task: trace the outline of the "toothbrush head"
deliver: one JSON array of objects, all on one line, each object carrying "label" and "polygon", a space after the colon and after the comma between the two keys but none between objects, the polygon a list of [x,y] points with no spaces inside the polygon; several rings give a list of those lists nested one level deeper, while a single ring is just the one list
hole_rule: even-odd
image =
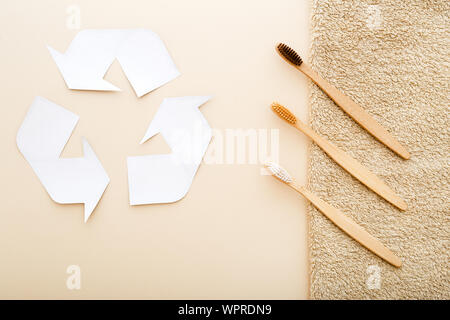
[{"label": "toothbrush head", "polygon": [[283,168],[277,164],[273,162],[266,162],[265,167],[269,170],[272,175],[281,181],[287,184],[289,184],[293,181],[291,177],[287,171]]},{"label": "toothbrush head", "polygon": [[296,124],[297,120],[294,114],[289,111],[288,109],[281,105],[275,102],[271,105],[272,110],[281,118],[289,123],[289,124],[294,125]]},{"label": "toothbrush head", "polygon": [[297,53],[297,52],[285,44],[281,43],[276,46],[278,52],[286,61],[295,66],[300,66],[303,62],[301,58]]}]

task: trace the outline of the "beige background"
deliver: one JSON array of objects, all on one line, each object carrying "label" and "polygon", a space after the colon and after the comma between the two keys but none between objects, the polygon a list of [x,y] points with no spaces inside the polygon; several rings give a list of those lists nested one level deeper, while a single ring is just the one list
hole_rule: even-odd
[{"label": "beige background", "polygon": [[[212,128],[221,130],[243,128],[265,129],[280,128],[280,162],[301,182],[306,182],[307,140],[272,114],[268,106],[274,99],[288,106],[304,121],[307,117],[307,80],[279,58],[274,49],[276,42],[287,41],[306,58],[308,50],[309,1],[290,0],[276,1],[207,0],[175,1],[12,1],[3,2],[0,36],[2,111],[0,138],[2,157],[0,169],[1,218],[0,225],[0,298],[175,298],[295,299],[307,297],[308,274],[305,202],[289,189],[270,177],[260,175],[260,165],[202,165],[187,196],[176,204],[129,207],[126,162],[126,156],[168,152],[168,148],[159,135],[143,145],[138,144],[163,97],[190,95],[214,95],[213,99],[201,108]],[[117,62],[108,71],[106,79],[124,91],[114,93],[69,91],[45,46],[50,45],[61,52],[65,51],[77,32],[66,27],[67,6],[79,5],[81,12],[81,28],[148,28],[158,33],[166,44],[182,76],[140,99],[137,98]],[[31,168],[19,152],[15,142],[16,133],[35,95],[40,95],[78,114],[80,120],[63,153],[64,157],[82,156],[81,137],[87,138],[111,179],[102,199],[87,224],[83,224],[83,205],[58,205],[50,199]],[[82,274],[81,291],[66,289],[66,267],[73,264],[80,265]]]}]

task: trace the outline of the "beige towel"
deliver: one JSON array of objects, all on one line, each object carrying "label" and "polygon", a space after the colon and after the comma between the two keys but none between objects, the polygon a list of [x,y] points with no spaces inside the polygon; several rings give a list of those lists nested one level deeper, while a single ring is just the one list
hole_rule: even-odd
[{"label": "beige towel", "polygon": [[312,7],[312,41],[311,66],[319,73],[361,105],[407,147],[412,156],[410,160],[403,160],[381,144],[355,123],[316,86],[311,85],[311,104],[310,117],[313,128],[376,173],[408,203],[409,211],[401,212],[359,183],[323,153],[316,145],[312,145],[309,172],[310,186],[313,191],[350,216],[380,240],[403,260],[403,266],[399,269],[391,266],[361,246],[342,232],[310,205],[310,255],[311,263],[310,296],[315,299],[450,299],[449,250],[450,227],[449,210],[449,108],[450,8],[448,0],[434,1],[362,1],[314,0]]}]

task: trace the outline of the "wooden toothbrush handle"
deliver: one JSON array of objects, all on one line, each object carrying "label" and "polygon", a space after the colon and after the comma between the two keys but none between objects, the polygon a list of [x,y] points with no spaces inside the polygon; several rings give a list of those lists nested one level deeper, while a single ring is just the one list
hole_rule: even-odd
[{"label": "wooden toothbrush handle", "polygon": [[317,85],[339,106],[361,126],[381,142],[403,158],[405,159],[409,159],[410,155],[406,148],[400,144],[396,138],[392,135],[368,113],[359,105],[323,78],[306,64],[302,63],[297,69],[301,71],[306,75]]},{"label": "wooden toothbrush handle", "polygon": [[337,226],[362,245],[377,255],[396,267],[400,267],[402,264],[401,260],[390,250],[383,245],[380,241],[370,234],[362,227],[343,213],[320,198],[312,192],[301,186],[297,186],[293,184],[289,185],[306,198],[329,219]]},{"label": "wooden toothbrush handle", "polygon": [[309,137],[333,159],[342,167],[370,189],[395,206],[402,210],[407,210],[407,203],[400,197],[376,175],[353,158],[333,144],[318,134],[311,128],[297,119],[295,127]]}]

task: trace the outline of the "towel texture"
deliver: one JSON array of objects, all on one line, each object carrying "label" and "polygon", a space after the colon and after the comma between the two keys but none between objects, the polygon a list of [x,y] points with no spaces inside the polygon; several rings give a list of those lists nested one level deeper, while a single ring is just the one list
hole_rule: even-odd
[{"label": "towel texture", "polygon": [[403,160],[362,129],[336,105],[315,85],[311,84],[310,121],[314,129],[369,168],[380,177],[408,203],[409,210],[401,212],[361,184],[324,154],[316,145],[312,145],[309,168],[309,183],[311,190],[350,216],[401,258],[404,264],[399,270],[380,259],[343,233],[312,206],[308,208],[310,219],[310,258],[311,262],[310,297],[316,299],[450,299],[449,248],[450,233],[449,168],[449,114],[450,4],[447,0],[435,1],[413,0],[368,1],[312,0],[312,45],[310,61],[312,68],[358,103],[395,136],[411,153],[411,160]]}]

